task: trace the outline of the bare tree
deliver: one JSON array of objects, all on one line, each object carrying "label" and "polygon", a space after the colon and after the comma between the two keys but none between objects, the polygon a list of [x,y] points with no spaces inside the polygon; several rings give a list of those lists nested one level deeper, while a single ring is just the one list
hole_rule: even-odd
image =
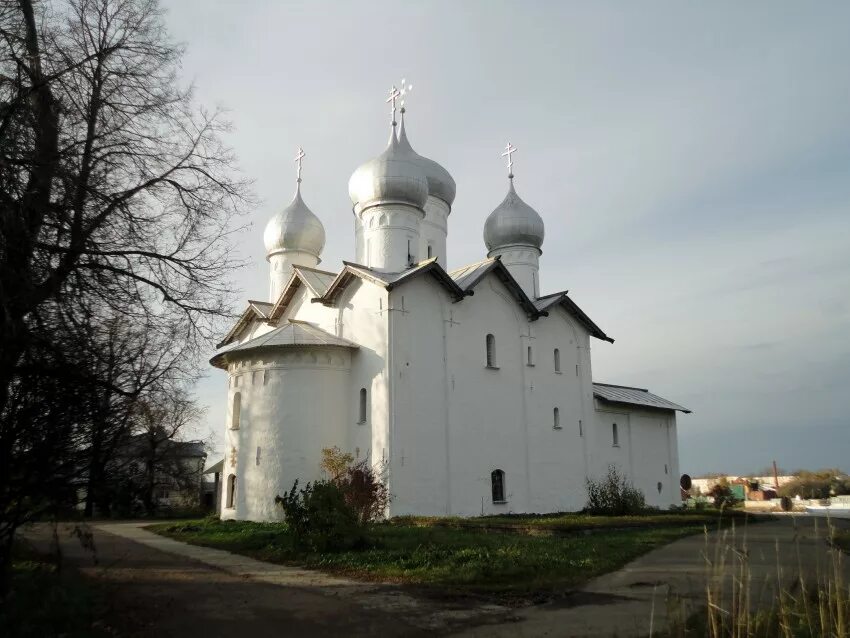
[{"label": "bare tree", "polygon": [[186,440],[187,431],[198,423],[202,414],[195,401],[181,388],[154,394],[155,401],[144,401],[139,404],[138,434],[133,438],[139,458],[143,461],[139,494],[146,513],[151,514],[157,510],[159,504],[157,495],[161,490],[180,494],[186,502],[200,503],[203,464],[205,457],[204,442],[195,440]]},{"label": "bare tree", "polygon": [[[229,275],[234,265],[227,246],[233,218],[246,204],[246,182],[235,175],[233,155],[220,141],[227,126],[219,113],[195,109],[191,89],[180,86],[177,76],[183,49],[169,41],[156,0],[71,0],[55,4],[20,0],[0,5],[0,235],[0,514],[0,569],[7,565],[13,529],[45,507],[43,489],[36,499],[26,492],[34,483],[25,479],[37,462],[54,461],[57,478],[81,465],[68,451],[84,443],[86,430],[93,443],[102,429],[79,403],[74,374],[77,332],[73,328],[77,303],[97,310],[91,325],[107,327],[113,316],[180,345],[184,361],[196,356],[198,346],[213,333],[216,320],[229,311]],[[101,407],[123,392],[121,383],[98,379],[111,393]],[[92,381],[92,374],[82,374],[84,384]]]}]

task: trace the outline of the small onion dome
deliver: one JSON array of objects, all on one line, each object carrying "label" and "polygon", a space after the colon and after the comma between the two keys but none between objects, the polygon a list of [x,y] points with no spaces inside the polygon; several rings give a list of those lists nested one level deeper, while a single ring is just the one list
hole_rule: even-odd
[{"label": "small onion dome", "polygon": [[399,138],[399,146],[401,150],[413,156],[416,163],[420,165],[426,176],[429,195],[442,200],[451,208],[456,195],[456,183],[448,171],[438,163],[426,157],[420,155],[413,150],[408,140],[405,127],[404,114],[402,110]]},{"label": "small onion dome", "polygon": [[516,192],[511,178],[508,193],[503,201],[488,217],[484,226],[483,236],[485,244],[490,252],[507,246],[529,246],[540,250],[544,239],[544,222],[538,213],[521,199]]},{"label": "small onion dome", "polygon": [[264,244],[269,255],[281,252],[288,252],[301,251],[320,257],[325,244],[325,231],[322,223],[316,215],[307,207],[301,196],[299,183],[294,197],[291,203],[269,220],[264,232]]},{"label": "small onion dome", "polygon": [[360,206],[360,211],[375,205],[397,203],[410,205],[422,209],[428,197],[428,183],[426,175],[422,167],[415,157],[402,149],[393,129],[388,147],[382,154],[358,167],[349,179],[349,194],[353,203]]}]

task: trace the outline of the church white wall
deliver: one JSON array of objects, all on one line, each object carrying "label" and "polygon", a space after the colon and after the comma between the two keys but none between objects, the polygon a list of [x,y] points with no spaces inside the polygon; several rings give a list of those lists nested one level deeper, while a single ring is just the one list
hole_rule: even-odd
[{"label": "church white wall", "polygon": [[[531,337],[525,337],[525,355],[527,360],[529,345],[532,349],[532,366],[527,366],[529,426],[529,453],[532,460],[531,511],[574,511],[582,508],[586,502],[585,480],[591,463],[590,450],[593,443],[589,433],[593,403],[589,347],[589,336],[586,330],[560,308],[553,308],[549,315],[529,324]],[[555,348],[559,351],[560,373],[555,370]],[[557,406],[560,429],[555,429],[554,410]]]},{"label": "church white wall", "polygon": [[[663,508],[679,504],[679,477],[675,412],[664,410],[643,409],[638,407],[614,406],[596,400],[596,432],[598,439],[599,462],[593,477],[603,478],[609,464],[613,464],[630,478],[634,485],[643,491],[648,505]],[[613,445],[612,423],[618,423],[618,446]],[[662,490],[657,489],[660,482]]]},{"label": "church white wall", "polygon": [[[380,466],[389,456],[389,380],[387,364],[388,352],[388,314],[389,303],[387,291],[376,285],[358,280],[349,285],[340,297],[337,307],[331,309],[336,315],[338,335],[357,343],[360,347],[353,355],[348,390],[352,403],[346,423],[348,428],[347,449],[358,459],[369,458],[375,466]],[[367,388],[367,420],[361,423],[358,418],[359,393],[362,388]]]},{"label": "church white wall", "polygon": [[[281,518],[282,513],[274,502],[274,497],[290,489],[297,478],[302,484],[320,477],[321,448],[334,445],[345,437],[345,424],[348,411],[348,378],[352,356],[348,349],[333,347],[309,347],[271,350],[250,355],[243,361],[231,365],[231,382],[226,429],[225,487],[230,474],[236,474],[237,486],[233,507],[228,507],[227,488],[222,491],[222,518],[236,518],[242,520],[273,520]],[[241,405],[238,430],[232,428],[234,397],[239,392]]]},{"label": "church white wall", "polygon": [[[475,296],[455,304],[431,278],[419,278],[391,292],[398,304],[403,294],[406,312],[391,316],[394,419],[392,429],[392,492],[397,496],[391,508],[394,515],[410,513],[476,515],[483,513],[576,510],[583,505],[587,438],[579,435],[578,422],[588,432],[593,410],[591,393],[587,333],[562,312],[530,323],[507,289],[493,276],[476,286]],[[497,468],[505,471],[507,503],[492,503],[490,473]],[[486,369],[485,339],[488,332],[496,336],[496,369]],[[561,350],[561,375],[554,371],[554,347]],[[561,430],[554,429],[554,407],[559,407]],[[533,366],[527,366],[527,345],[532,344]]]},{"label": "church white wall", "polygon": [[[331,333],[357,343],[360,347],[353,354],[346,392],[349,407],[344,419],[344,436],[332,444],[360,459],[369,457],[376,464],[389,455],[388,429],[388,379],[386,367],[388,339],[387,335],[388,293],[383,288],[357,279],[343,291],[334,308],[311,302],[312,296],[304,286],[295,294],[282,319],[292,318],[310,322]],[[367,388],[367,420],[361,423],[359,419],[359,393],[362,388]],[[323,400],[331,401],[336,399],[328,394]]]}]

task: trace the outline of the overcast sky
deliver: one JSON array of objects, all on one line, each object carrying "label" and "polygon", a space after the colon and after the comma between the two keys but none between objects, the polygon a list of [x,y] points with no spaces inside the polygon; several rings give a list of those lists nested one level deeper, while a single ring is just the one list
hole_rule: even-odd
[{"label": "overcast sky", "polygon": [[[542,292],[569,289],[573,298],[617,343],[593,342],[593,375],[597,381],[645,387],[694,411],[678,418],[681,471],[745,473],[763,468],[774,459],[784,468],[841,466],[850,471],[850,42],[850,3],[732,2],[392,2],[318,2],[168,0],[166,21],[173,37],[186,43],[185,78],[196,83],[199,102],[227,107],[236,129],[229,138],[260,202],[247,221],[253,226],[238,237],[238,250],[252,265],[235,275],[245,298],[266,299],[269,281],[261,236],[267,218],[290,201],[294,185],[293,155],[300,144],[305,150],[303,196],[328,231],[322,267],[337,270],[341,259],[353,259],[353,230],[346,182],[355,167],[382,151],[388,135],[387,88],[405,77],[415,86],[408,102],[408,129],[413,148],[443,164],[456,179],[458,195],[449,220],[448,261],[452,268],[485,256],[481,232],[486,215],[505,197],[506,171],[500,152],[508,140],[518,147],[514,168],[518,193],[540,212],[547,226],[540,271]],[[215,370],[197,387],[212,429],[223,430],[226,390],[225,373]]]}]

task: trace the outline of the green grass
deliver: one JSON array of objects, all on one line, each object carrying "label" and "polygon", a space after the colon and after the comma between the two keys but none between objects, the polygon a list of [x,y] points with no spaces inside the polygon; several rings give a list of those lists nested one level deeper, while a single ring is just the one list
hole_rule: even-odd
[{"label": "green grass", "polygon": [[[720,511],[715,509],[708,509],[700,511],[686,510],[659,512],[626,516],[596,516],[579,513],[571,513],[486,516],[470,518],[454,517],[418,517],[408,516],[391,519],[390,524],[421,527],[445,527],[459,529],[489,529],[495,531],[503,530],[529,534],[570,532],[590,530],[621,529],[652,527],[679,527],[690,524],[703,525],[716,525],[721,515]],[[745,512],[740,510],[725,510],[722,515],[727,522],[732,520],[745,521],[753,518]]]},{"label": "green grass", "polygon": [[5,601],[0,602],[0,635],[10,638],[46,638],[56,636],[67,638],[85,638],[104,637],[110,634],[99,626],[99,620],[105,612],[100,597],[82,578],[77,572],[71,569],[58,570],[53,562],[22,545],[16,545],[10,593]]},{"label": "green grass", "polygon": [[[718,516],[702,515],[698,518],[678,514],[660,515],[628,518],[631,529],[621,529],[626,519],[566,515],[554,517],[524,517],[517,533],[490,533],[482,527],[487,519],[440,519],[404,518],[373,525],[368,530],[368,545],[364,549],[316,554],[300,551],[294,546],[284,524],[239,522],[208,519],[177,524],[157,524],[147,528],[180,541],[236,552],[270,562],[301,565],[364,580],[399,582],[440,590],[443,594],[482,594],[506,600],[551,596],[572,588],[597,575],[617,569],[645,552],[682,537],[703,531],[705,526],[717,526]],[[558,534],[535,535],[535,526],[544,530],[557,528]],[[504,523],[504,518],[515,524],[518,517],[493,517],[489,521]]]}]

